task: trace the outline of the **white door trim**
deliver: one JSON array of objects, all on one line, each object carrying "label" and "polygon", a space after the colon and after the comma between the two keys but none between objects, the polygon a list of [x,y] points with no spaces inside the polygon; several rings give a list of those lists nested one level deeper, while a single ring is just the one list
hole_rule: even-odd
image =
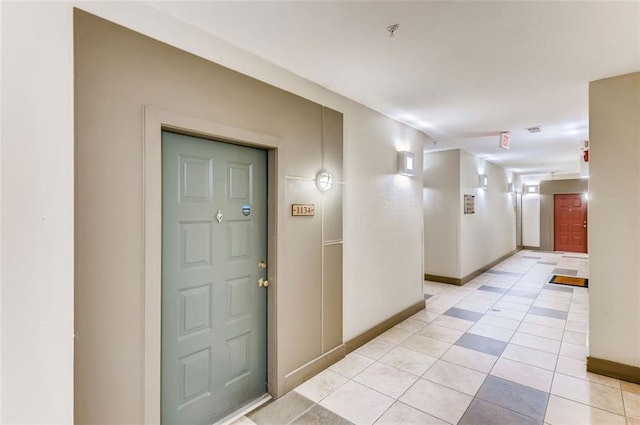
[{"label": "white door trim", "polygon": [[[145,106],[143,113],[143,187],[144,209],[143,213],[144,251],[144,394],[144,424],[159,424],[161,419],[161,276],[162,254],[161,247],[162,235],[161,206],[162,190],[161,133],[163,129],[175,131],[186,134],[249,146],[270,149],[268,163],[269,183],[268,190],[270,198],[276,194],[275,161],[276,149],[284,142],[280,138],[269,135],[183,115],[154,107]],[[274,228],[269,228],[268,256],[270,263],[268,279],[272,284],[269,288],[268,323],[268,331],[275,330],[275,296],[276,286],[275,268],[276,249]],[[277,388],[276,383],[271,381],[277,379],[276,366],[275,334],[268,334],[267,345],[268,355],[268,388]],[[277,223],[277,215],[276,202],[269,201],[268,212],[268,223]]]}]

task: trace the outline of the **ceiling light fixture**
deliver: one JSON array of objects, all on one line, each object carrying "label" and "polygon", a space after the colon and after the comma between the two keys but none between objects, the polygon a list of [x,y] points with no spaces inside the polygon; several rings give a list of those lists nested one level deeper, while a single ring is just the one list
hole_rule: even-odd
[{"label": "ceiling light fixture", "polygon": [[394,37],[395,33],[398,29],[399,28],[399,24],[397,23],[387,27],[386,29],[388,32],[390,37]]}]

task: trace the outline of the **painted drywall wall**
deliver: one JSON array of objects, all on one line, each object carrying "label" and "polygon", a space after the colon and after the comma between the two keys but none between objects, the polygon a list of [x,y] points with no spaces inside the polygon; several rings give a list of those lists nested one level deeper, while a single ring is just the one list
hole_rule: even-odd
[{"label": "painted drywall wall", "polygon": [[[460,218],[460,277],[467,276],[515,250],[515,219],[514,196],[512,192],[508,191],[508,183],[512,178],[511,174],[501,167],[483,159],[461,150],[460,157],[460,189],[462,193],[475,194],[475,214],[465,214],[460,208],[457,213]],[[478,175],[487,175],[487,189],[478,188]]]},{"label": "painted drywall wall", "polygon": [[[335,255],[323,256],[323,233],[330,235],[332,244],[342,243],[342,190],[322,193],[316,188],[314,177],[324,166],[337,174],[337,183],[342,183],[342,115],[315,103],[171,47],[81,11],[75,15],[76,135],[76,301],[75,390],[76,420],[81,423],[131,423],[142,420],[140,394],[154,389],[144,387],[138,367],[148,361],[141,329],[145,336],[154,323],[145,313],[147,284],[159,286],[161,281],[145,282],[144,275],[147,265],[139,247],[145,244],[143,234],[161,229],[148,227],[143,214],[146,161],[141,155],[145,141],[140,111],[152,107],[197,120],[213,122],[256,134],[257,139],[247,138],[240,141],[278,149],[274,193],[278,194],[275,210],[277,223],[270,236],[277,238],[277,250],[269,260],[270,298],[275,297],[277,331],[270,339],[275,346],[274,382],[268,383],[276,396],[291,390],[287,376],[342,343],[342,323],[332,322],[333,329],[326,326],[323,313],[342,308],[342,304],[326,307],[322,291],[328,287],[341,291],[342,260]],[[318,214],[313,217],[291,217],[290,210],[293,203],[315,204]],[[322,267],[337,271],[337,280],[330,282]],[[261,134],[276,140],[266,145]],[[334,336],[327,345],[324,336]]]},{"label": "painted drywall wall", "polygon": [[540,246],[540,195],[537,193],[522,193],[522,242],[524,247],[537,248]]},{"label": "painted drywall wall", "polygon": [[[345,240],[344,273],[344,340],[348,341],[388,318],[423,299],[422,286],[423,279],[422,184],[422,152],[426,137],[423,133],[407,128],[392,120],[384,118],[374,111],[353,105],[343,110],[345,117],[345,199],[344,236]],[[397,153],[400,149],[414,152],[416,173],[414,177],[401,176],[397,174]]]},{"label": "painted drywall wall", "polygon": [[588,179],[568,179],[564,180],[540,181],[540,249],[554,251],[554,194],[588,193]]},{"label": "painted drywall wall", "polygon": [[[3,178],[2,199],[2,263],[12,260],[16,266],[28,269],[35,279],[20,286],[6,268],[2,270],[2,288],[14,287],[8,292],[3,292],[3,343],[13,342],[13,349],[2,356],[3,422],[72,423],[73,275],[73,156],[72,152],[73,130],[72,9],[74,5],[215,62],[345,113],[345,177],[351,185],[345,190],[344,245],[344,340],[349,339],[421,299],[422,251],[422,226],[422,206],[421,176],[404,180],[395,176],[395,156],[402,126],[336,94],[218,39],[174,20],[145,3],[137,2],[2,3],[3,106],[2,151],[3,176],[12,175],[11,179]],[[397,207],[389,206],[374,213],[372,219],[379,223],[375,233],[357,224],[362,215],[374,211],[386,200],[397,201]],[[426,136],[407,128],[404,145],[419,156]],[[30,116],[29,125],[5,125],[8,117]],[[12,90],[5,90],[9,81],[5,71],[7,58],[11,58],[13,73],[11,78]],[[369,131],[371,116],[385,125],[371,126],[383,131]],[[18,193],[29,193],[29,211]],[[373,145],[378,150],[375,163],[370,155]],[[362,299],[363,292],[380,294]],[[31,176],[25,175],[35,167],[39,172]],[[47,388],[34,395],[33,388]],[[402,231],[388,223],[401,224]],[[21,167],[23,171],[13,175],[13,170]],[[364,169],[366,177],[357,177]],[[8,222],[14,230],[8,234]],[[6,374],[9,365],[14,372]],[[375,266],[371,258],[380,260]],[[11,258],[6,253],[12,248]]]},{"label": "painted drywall wall", "polygon": [[[346,185],[344,196],[344,337],[346,341],[366,331],[376,324],[421,299],[422,265],[423,260],[422,233],[414,231],[423,227],[421,153],[427,136],[321,87],[210,35],[179,22],[144,3],[78,3],[82,9],[194,54],[344,113],[344,160]],[[397,150],[410,150],[416,154],[418,171],[414,178],[402,178],[396,175],[396,154]],[[369,223],[373,228],[364,227],[363,222]]]},{"label": "painted drywall wall", "polygon": [[[462,150],[452,150],[439,152],[429,152],[424,154],[424,190],[425,250],[425,274],[458,279],[464,278],[514,250],[516,241],[515,204],[514,193],[508,190],[508,182],[514,179],[511,173],[496,165]],[[464,214],[463,203],[464,195],[473,195],[475,202],[475,214]],[[480,189],[478,178],[481,173],[488,177],[488,188]]]},{"label": "painted drywall wall", "polygon": [[459,212],[461,208],[462,197],[460,193],[460,173],[459,169],[461,151],[456,149],[438,152],[428,152],[424,154],[424,187],[423,191],[424,203],[424,229],[425,273],[438,276],[453,277],[460,277],[460,227]]},{"label": "painted drywall wall", "polygon": [[640,367],[640,265],[640,228],[636,225],[640,208],[640,88],[640,72],[592,82],[589,86],[590,160],[588,227],[590,242],[590,283],[589,356],[634,366]]},{"label": "painted drywall wall", "polygon": [[2,413],[0,423],[8,424],[19,423],[73,424],[73,85],[72,16],[70,6],[52,3],[21,3],[1,2],[2,20],[0,26],[2,33],[2,126],[1,190],[2,240],[1,244],[2,304]]}]

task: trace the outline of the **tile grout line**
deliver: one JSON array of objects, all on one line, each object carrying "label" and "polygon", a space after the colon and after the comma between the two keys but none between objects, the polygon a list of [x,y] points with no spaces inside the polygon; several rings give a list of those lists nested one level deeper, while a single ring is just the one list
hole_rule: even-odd
[{"label": "tile grout line", "polygon": [[[525,313],[518,326],[507,343],[507,347],[511,342],[511,341],[517,332],[517,330],[521,327],[524,320],[531,309],[537,298],[544,287],[544,283],[543,286],[538,290],[536,298],[529,306],[529,307]],[[545,405],[544,413],[543,413],[541,422],[542,420],[543,424],[546,417],[546,413],[550,396],[550,392],[551,388],[550,387],[547,393],[547,399]],[[533,264],[526,272],[522,274],[521,278],[516,281],[509,289],[513,288],[517,283],[521,281],[524,276],[533,268]],[[494,369],[500,358],[503,358],[504,348],[503,350],[489,373],[490,374]],[[548,274],[544,281],[549,280],[549,274]],[[553,373],[555,373],[555,368],[552,374],[552,383],[554,377]],[[520,413],[509,409],[507,409],[515,413]],[[559,352],[556,358],[556,363],[559,356]],[[502,296],[494,305],[503,298]],[[505,294],[509,292],[507,291]],[[565,324],[566,327],[566,321]],[[563,332],[564,334],[564,329]],[[506,345],[505,348],[506,350]],[[522,385],[524,384],[519,384]],[[531,388],[533,387],[528,387]],[[524,415],[527,416],[529,415]]]},{"label": "tile grout line", "polygon": [[[526,316],[535,302],[541,291],[542,287],[536,292],[536,297],[529,306],[523,317],[519,322],[518,326],[513,332],[511,336],[508,341],[501,341],[506,343],[506,344],[499,356],[498,355],[494,364],[487,374],[486,374],[482,384],[480,386],[473,397],[472,401],[479,398],[476,397],[480,389],[488,377],[489,376],[496,376],[491,374],[500,359],[503,358],[504,349],[510,344],[513,337],[522,324]],[[506,289],[506,290],[491,306],[483,315],[481,318],[474,322],[474,325],[486,315],[495,305],[501,301],[509,302],[503,299],[522,279],[532,268],[536,263],[533,263],[527,270],[520,274],[520,278],[518,279]],[[502,406],[498,406],[517,414],[522,414],[513,410],[506,408]],[[480,288],[478,287],[470,294],[465,297],[465,299],[475,293]],[[471,405],[471,402],[465,411],[465,415]],[[490,284],[491,279],[484,283],[485,284]],[[545,407],[545,413],[542,420],[544,420],[546,413],[546,405]],[[549,392],[547,392],[547,404],[549,397]],[[531,417],[526,415],[522,416]],[[485,400],[479,399],[486,402]],[[514,381],[506,380],[512,382]],[[548,276],[545,278],[548,279]],[[494,404],[489,402],[487,403]],[[462,417],[464,417],[464,413],[463,415]],[[523,364],[525,363],[520,363]],[[524,384],[519,384],[522,385]],[[531,388],[533,387],[528,387]],[[536,418],[531,418],[534,419]]]},{"label": "tile grout line", "polygon": [[[511,336],[508,341],[502,341],[507,343],[504,348],[500,354],[497,358],[494,364],[485,377],[483,384],[489,376],[496,376],[490,374],[495,368],[499,360],[503,358],[504,350],[511,342],[517,331],[521,326],[524,321],[524,319],[527,315],[540,294],[542,290],[543,286],[536,293],[536,297],[529,306],[523,317],[519,322],[518,326],[513,332]],[[521,274],[520,278],[513,283],[491,306],[488,311],[483,314],[483,317],[498,303],[502,300],[502,301],[509,302],[503,299],[505,295],[507,295],[510,290],[512,290],[533,267],[537,263],[533,263],[526,271]],[[520,415],[531,418],[535,420],[539,419],[521,413],[505,407],[497,405],[488,401],[478,398],[477,395],[480,389],[480,387],[473,399],[483,400],[482,401],[502,408],[510,411],[515,414]],[[545,411],[542,417],[542,421],[543,423],[546,416],[546,409],[550,395],[550,392],[547,392],[547,401],[545,404]],[[522,384],[518,384],[531,388],[534,388]],[[465,412],[470,408],[471,402]],[[559,355],[559,353],[556,357],[556,362]],[[510,382],[514,382],[507,379],[506,380]],[[517,362],[523,364],[525,363]],[[548,275],[547,277],[546,279],[548,279]],[[553,374],[552,377],[553,380]],[[488,283],[491,281],[487,282]],[[517,345],[519,344],[514,344]]]}]

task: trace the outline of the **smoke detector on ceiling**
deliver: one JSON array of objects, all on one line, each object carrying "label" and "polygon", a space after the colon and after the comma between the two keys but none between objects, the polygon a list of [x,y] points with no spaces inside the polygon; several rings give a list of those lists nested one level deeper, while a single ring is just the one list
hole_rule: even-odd
[{"label": "smoke detector on ceiling", "polygon": [[527,131],[532,134],[535,133],[540,133],[541,131],[541,127],[539,126],[535,126],[527,128]]},{"label": "smoke detector on ceiling", "polygon": [[391,37],[394,37],[395,33],[398,29],[399,27],[399,23],[397,23],[387,27],[386,29],[389,33],[390,38]]}]

